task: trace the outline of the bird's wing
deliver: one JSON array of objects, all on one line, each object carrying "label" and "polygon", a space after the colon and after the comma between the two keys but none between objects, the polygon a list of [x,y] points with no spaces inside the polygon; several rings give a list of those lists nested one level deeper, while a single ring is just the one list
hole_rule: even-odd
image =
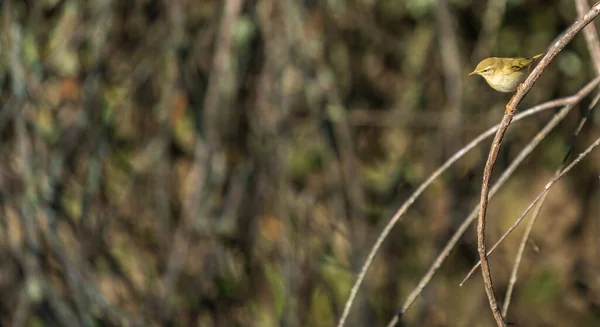
[{"label": "bird's wing", "polygon": [[534,60],[533,58],[516,58],[512,64],[511,69],[514,71],[520,71],[528,67],[529,67]]},{"label": "bird's wing", "polygon": [[542,53],[528,58],[515,58],[515,60],[512,64],[511,69],[514,71],[519,71],[524,69],[528,67],[537,59],[544,55],[546,53]]}]

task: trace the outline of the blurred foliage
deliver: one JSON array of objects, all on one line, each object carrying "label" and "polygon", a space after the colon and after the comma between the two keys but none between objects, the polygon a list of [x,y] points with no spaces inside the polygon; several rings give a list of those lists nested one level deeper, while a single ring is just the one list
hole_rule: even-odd
[{"label": "blurred foliage", "polygon": [[[2,2],[0,68],[2,86],[0,186],[0,326],[333,326],[339,317],[357,272],[374,240],[397,208],[430,173],[469,140],[500,120],[508,95],[495,92],[480,78],[466,76],[481,59],[490,56],[534,55],[545,51],[555,37],[577,18],[573,1],[475,0],[169,0],[64,0],[24,1],[6,0]],[[591,326],[600,324],[600,284],[597,277],[600,199],[597,180],[600,158],[597,152],[552,190],[524,257],[508,320],[527,326]],[[368,274],[346,326],[385,326],[476,201],[489,141],[469,153],[427,191],[388,238]],[[458,283],[477,258],[475,232],[471,229],[403,320],[403,326],[488,326],[492,323],[480,278],[475,277],[460,289]],[[561,161],[580,115],[575,111],[529,158],[490,206],[488,234],[494,241],[543,187]],[[573,94],[594,76],[583,36],[578,36],[557,58],[528,95],[522,107]],[[501,171],[552,114],[546,112],[510,127],[495,171]],[[504,295],[518,240],[512,236],[491,259],[497,293]],[[597,133],[597,113],[577,140],[576,149],[582,149]]]}]

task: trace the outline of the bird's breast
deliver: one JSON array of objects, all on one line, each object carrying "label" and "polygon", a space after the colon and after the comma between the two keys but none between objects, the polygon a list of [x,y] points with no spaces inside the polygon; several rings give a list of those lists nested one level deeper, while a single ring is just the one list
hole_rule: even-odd
[{"label": "bird's breast", "polygon": [[523,72],[514,72],[509,75],[500,75],[484,76],[484,77],[489,85],[496,90],[502,92],[514,92],[517,88],[519,84],[523,81],[526,76]]}]

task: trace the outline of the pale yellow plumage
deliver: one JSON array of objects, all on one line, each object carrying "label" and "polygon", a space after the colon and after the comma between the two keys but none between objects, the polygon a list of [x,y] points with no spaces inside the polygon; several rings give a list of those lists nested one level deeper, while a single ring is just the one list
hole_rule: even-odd
[{"label": "pale yellow plumage", "polygon": [[501,58],[495,57],[487,58],[481,61],[470,75],[476,74],[482,76],[493,89],[502,92],[512,92],[516,91],[518,86],[526,79],[531,65],[536,59],[544,55],[544,53],[527,58],[518,57],[514,58]]}]

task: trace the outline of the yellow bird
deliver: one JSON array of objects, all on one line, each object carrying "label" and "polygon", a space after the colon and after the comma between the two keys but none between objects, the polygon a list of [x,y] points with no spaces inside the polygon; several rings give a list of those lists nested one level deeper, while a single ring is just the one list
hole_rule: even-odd
[{"label": "yellow bird", "polygon": [[474,71],[469,74],[470,75],[476,74],[482,76],[493,89],[502,92],[512,92],[516,91],[518,86],[525,80],[529,72],[531,65],[535,60],[544,55],[544,53],[526,58],[521,57],[509,58],[490,57],[483,60],[478,64]]}]

